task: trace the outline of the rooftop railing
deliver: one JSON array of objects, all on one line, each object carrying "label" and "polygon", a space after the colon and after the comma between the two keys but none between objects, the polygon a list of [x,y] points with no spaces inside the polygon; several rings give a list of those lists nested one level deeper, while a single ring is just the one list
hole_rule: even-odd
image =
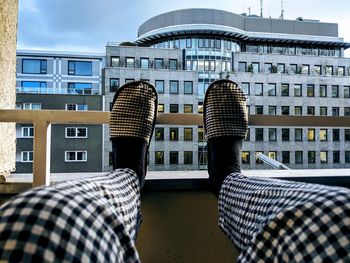
[{"label": "rooftop railing", "polygon": [[87,89],[71,88],[60,89],[56,88],[35,87],[16,87],[16,93],[25,94],[58,94],[79,95],[101,95],[101,91],[99,89],[85,88]]}]

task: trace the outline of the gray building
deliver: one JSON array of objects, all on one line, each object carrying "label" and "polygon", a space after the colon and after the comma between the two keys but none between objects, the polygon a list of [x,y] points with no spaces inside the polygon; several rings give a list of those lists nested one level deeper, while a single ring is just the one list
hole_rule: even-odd
[{"label": "gray building", "polygon": [[[103,110],[101,71],[104,64],[104,56],[100,54],[73,53],[67,52],[21,51],[17,51],[17,109],[36,110],[70,110],[79,111],[91,110],[98,111]],[[103,168],[103,125],[53,125],[51,143],[51,159],[55,161],[51,162],[51,172],[101,172]],[[16,124],[17,140],[16,172],[23,173],[31,173],[33,158],[33,141],[34,129],[32,124]]]}]

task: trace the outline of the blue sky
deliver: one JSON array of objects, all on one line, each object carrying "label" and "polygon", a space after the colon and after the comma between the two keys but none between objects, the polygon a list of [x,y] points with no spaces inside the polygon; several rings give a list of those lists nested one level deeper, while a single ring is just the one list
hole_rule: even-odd
[{"label": "blue sky", "polygon": [[[19,0],[18,49],[33,49],[56,50],[88,52],[104,52],[107,41],[113,42],[132,41],[136,39],[139,25],[153,16],[166,12],[178,9],[193,8],[214,8],[239,13],[248,12],[249,6],[252,14],[260,14],[260,0],[202,0],[198,1],[190,0],[178,0],[174,1],[158,0],[131,0],[127,1],[117,0]],[[284,0],[285,19],[294,19],[301,17],[320,20],[324,22],[333,22],[339,24],[339,36],[344,37],[345,41],[350,42],[350,2],[346,0],[329,1],[311,0]],[[281,11],[281,0],[263,0],[264,17],[278,18]]]}]

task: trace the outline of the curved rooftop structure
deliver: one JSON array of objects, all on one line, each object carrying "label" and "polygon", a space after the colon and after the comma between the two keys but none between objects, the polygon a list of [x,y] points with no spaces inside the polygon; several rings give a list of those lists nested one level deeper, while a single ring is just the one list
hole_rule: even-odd
[{"label": "curved rooftop structure", "polygon": [[252,42],[284,43],[320,45],[348,48],[350,44],[343,41],[343,38],[338,37],[338,25],[335,23],[324,23],[317,20],[287,20],[257,17],[258,16],[245,16],[221,10],[209,9],[185,9],[165,13],[154,17],[148,20],[139,27],[138,34],[137,44],[143,45],[167,38],[197,34],[200,35],[212,35],[223,36],[243,41]]}]

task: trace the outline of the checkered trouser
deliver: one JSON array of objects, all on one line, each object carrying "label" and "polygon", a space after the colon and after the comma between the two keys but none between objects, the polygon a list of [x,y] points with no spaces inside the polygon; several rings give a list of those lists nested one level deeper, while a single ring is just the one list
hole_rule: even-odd
[{"label": "checkered trouser", "polygon": [[350,193],[349,189],[271,179],[255,178],[248,178],[239,174],[231,174],[225,180],[221,189],[219,199],[220,226],[227,235],[241,251],[238,261],[243,262],[350,262]]},{"label": "checkered trouser", "polygon": [[87,180],[79,180],[64,182],[53,186],[33,189],[17,196],[0,207],[0,262],[139,262],[139,257],[134,244],[134,240],[141,220],[139,183],[136,175],[131,169],[118,169],[104,176],[91,178]]}]

